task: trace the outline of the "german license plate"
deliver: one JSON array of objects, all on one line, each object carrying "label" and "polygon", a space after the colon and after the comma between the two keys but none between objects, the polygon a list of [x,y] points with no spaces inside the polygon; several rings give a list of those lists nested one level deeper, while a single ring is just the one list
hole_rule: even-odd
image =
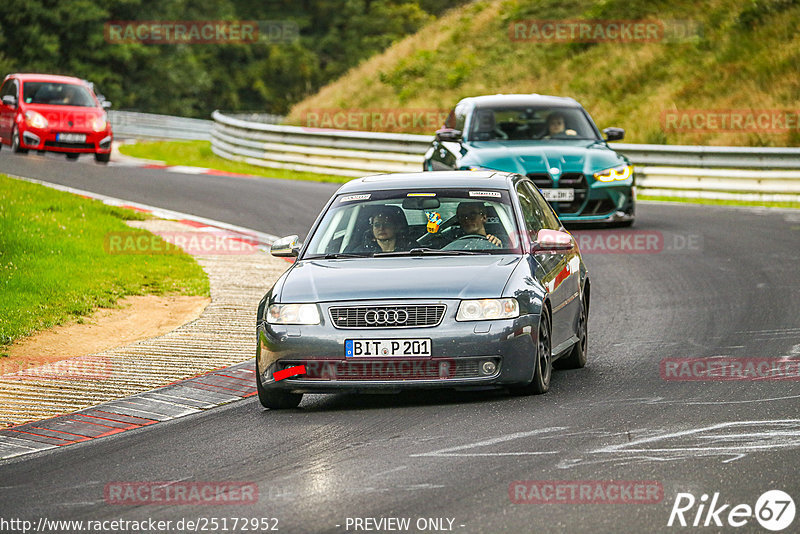
[{"label": "german license plate", "polygon": [[548,189],[540,189],[545,199],[549,202],[556,202],[565,201],[569,202],[574,201],[574,189],[570,188],[565,188],[561,189],[557,188],[552,188]]},{"label": "german license plate", "polygon": [[84,143],[86,139],[86,134],[68,133],[58,133],[56,137],[57,141],[61,142],[70,143]]},{"label": "german license plate", "polygon": [[431,357],[431,339],[347,339],[345,342],[345,355],[347,358],[370,357]]}]

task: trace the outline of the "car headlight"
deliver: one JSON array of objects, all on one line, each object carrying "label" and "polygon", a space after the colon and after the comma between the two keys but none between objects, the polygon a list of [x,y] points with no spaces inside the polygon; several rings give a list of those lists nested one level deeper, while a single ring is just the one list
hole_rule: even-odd
[{"label": "car headlight", "polygon": [[462,167],[462,170],[477,171],[491,171],[496,170],[490,168],[478,165],[469,165],[471,166]]},{"label": "car headlight", "polygon": [[97,132],[101,132],[105,130],[107,126],[107,123],[104,117],[95,117],[92,121],[92,127],[93,131]]},{"label": "car headlight", "polygon": [[320,324],[320,318],[318,309],[316,304],[273,304],[269,306],[267,314],[267,322],[271,324],[286,324],[305,325]]},{"label": "car headlight", "polygon": [[519,307],[515,298],[504,298],[500,299],[464,300],[460,303],[456,317],[456,321],[475,321],[514,318],[519,316]]},{"label": "car headlight", "polygon": [[30,110],[25,112],[25,119],[27,124],[32,127],[40,129],[47,128],[48,126],[48,122],[44,116],[39,113],[35,111]]},{"label": "car headlight", "polygon": [[604,182],[621,181],[629,179],[633,173],[633,167],[630,165],[623,165],[607,169],[594,173],[594,178],[599,181]]}]

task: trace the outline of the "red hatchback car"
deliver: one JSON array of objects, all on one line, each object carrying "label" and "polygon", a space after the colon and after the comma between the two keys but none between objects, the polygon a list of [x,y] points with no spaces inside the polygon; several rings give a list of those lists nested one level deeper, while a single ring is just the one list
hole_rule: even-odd
[{"label": "red hatchback car", "polygon": [[113,135],[105,110],[111,103],[99,100],[88,82],[74,77],[37,74],[9,74],[5,79],[0,90],[0,142],[11,147],[14,152],[23,153],[32,150],[64,153],[68,159],[77,159],[81,153],[93,153],[97,162],[105,163],[109,162]]}]

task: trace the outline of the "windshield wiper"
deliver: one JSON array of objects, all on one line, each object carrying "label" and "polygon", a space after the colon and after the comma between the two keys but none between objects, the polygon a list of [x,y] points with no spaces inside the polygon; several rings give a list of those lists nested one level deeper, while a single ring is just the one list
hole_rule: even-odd
[{"label": "windshield wiper", "polygon": [[453,250],[444,250],[424,247],[426,248],[413,248],[407,251],[397,251],[376,253],[374,257],[411,256],[434,255],[471,255],[480,254],[484,251]]},{"label": "windshield wiper", "polygon": [[306,257],[302,259],[329,259],[352,258],[359,258],[372,257],[372,254],[368,253],[330,253],[326,254],[319,254]]}]

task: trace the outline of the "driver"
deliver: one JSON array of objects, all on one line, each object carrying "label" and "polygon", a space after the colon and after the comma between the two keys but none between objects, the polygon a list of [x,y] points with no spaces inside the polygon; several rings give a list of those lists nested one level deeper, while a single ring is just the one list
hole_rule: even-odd
[{"label": "driver", "polygon": [[478,235],[483,236],[494,245],[500,247],[502,242],[498,237],[487,233],[484,225],[487,220],[486,210],[482,202],[472,201],[468,201],[459,203],[456,213],[459,222],[464,235]]},{"label": "driver", "polygon": [[566,129],[566,120],[564,114],[560,112],[553,112],[548,115],[546,122],[547,124],[547,133],[543,138],[550,138],[559,134],[566,135],[577,135],[576,131],[572,129]]}]

